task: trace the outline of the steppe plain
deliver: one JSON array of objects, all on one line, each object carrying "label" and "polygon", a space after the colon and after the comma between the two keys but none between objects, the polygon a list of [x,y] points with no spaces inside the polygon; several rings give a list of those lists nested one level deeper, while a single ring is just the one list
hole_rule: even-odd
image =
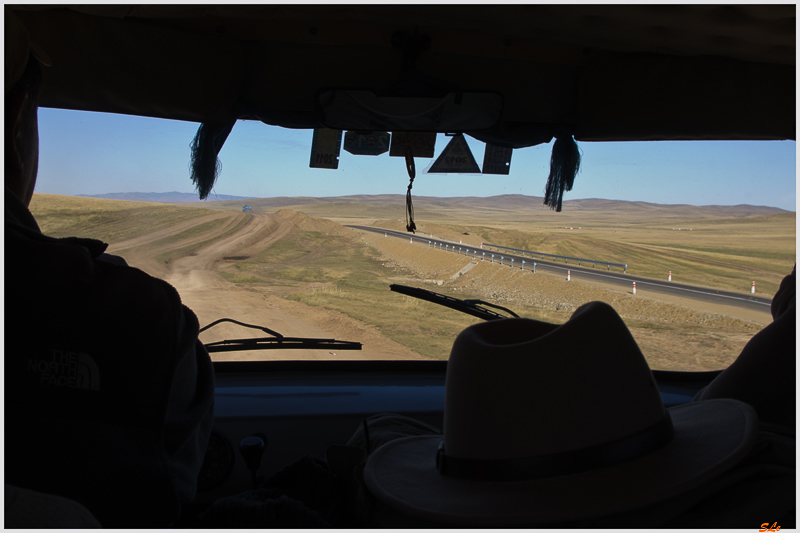
[{"label": "steppe plain", "polygon": [[[214,353],[215,360],[292,359],[447,359],[454,335],[478,319],[389,291],[389,283],[412,285],[463,298],[477,298],[513,309],[521,316],[562,324],[583,302],[605,300],[622,316],[653,369],[712,370],[727,367],[754,334],[772,321],[768,308],[757,312],[626,290],[562,276],[526,272],[430,249],[424,235],[479,246],[482,241],[541,252],[629,264],[628,273],[665,281],[670,270],[675,281],[749,294],[752,281],[756,281],[756,295],[770,298],[796,262],[796,213],[753,206],[716,207],[674,206],[601,200],[568,200],[560,214],[543,207],[539,198],[512,195],[487,198],[414,198],[417,242],[351,229],[346,224],[404,230],[404,195],[325,198],[281,198],[215,201],[191,204],[165,204],[36,194],[30,207],[46,235],[94,237],[110,243],[109,252],[125,257],[129,264],[172,283],[203,325],[224,317],[269,328],[287,336],[329,338],[363,342],[363,351],[324,352],[307,350]],[[232,324],[221,324],[200,335],[203,342],[264,335]],[[246,203],[253,211],[241,212]]]}]

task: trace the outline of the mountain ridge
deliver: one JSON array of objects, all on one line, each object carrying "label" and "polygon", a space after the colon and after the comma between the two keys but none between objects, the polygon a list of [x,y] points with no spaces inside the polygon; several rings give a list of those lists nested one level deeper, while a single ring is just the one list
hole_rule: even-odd
[{"label": "mountain ridge", "polygon": [[[358,203],[363,205],[382,206],[404,205],[405,194],[351,195],[323,197],[311,197],[307,196],[259,198],[228,195],[210,195],[206,201],[200,201],[195,193],[184,193],[173,191],[164,193],[145,193],[141,192],[111,193],[92,195],[75,195],[81,197],[164,203],[191,203],[202,205],[208,202],[235,203],[247,199],[249,204],[269,208],[276,208],[331,203]],[[661,204],[649,202],[591,198],[587,199],[565,200],[563,204],[563,210],[577,212],[584,210],[610,210],[623,208],[629,210],[668,210],[675,209],[692,210],[696,209],[737,212],[745,212],[753,214],[777,214],[794,212],[775,207],[740,204],[732,206],[720,205]],[[468,207],[506,209],[538,210],[547,209],[543,204],[543,197],[514,194],[506,194],[486,197],[470,196],[446,197],[414,196],[412,199],[415,207],[458,205]]]},{"label": "mountain ridge", "polygon": [[[87,194],[74,195],[79,197],[96,198],[117,200],[150,202],[161,203],[187,203],[199,201],[196,193],[184,193],[175,191],[161,193],[149,192],[137,192],[115,193],[95,194],[91,195]],[[248,199],[250,197],[245,197],[229,195],[219,195],[213,194],[209,196],[208,201],[218,201]]]}]

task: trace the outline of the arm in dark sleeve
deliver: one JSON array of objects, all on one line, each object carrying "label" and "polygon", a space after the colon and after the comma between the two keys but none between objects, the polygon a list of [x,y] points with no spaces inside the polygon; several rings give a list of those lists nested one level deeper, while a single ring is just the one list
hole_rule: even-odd
[{"label": "arm in dark sleeve", "polygon": [[213,367],[208,353],[203,344],[197,339],[198,323],[195,314],[183,305],[183,314],[180,335],[182,339],[182,346],[186,346],[186,353],[175,367],[167,407],[164,430],[165,458],[169,461],[174,489],[182,504],[191,502],[195,496],[197,485],[197,477],[201,467],[208,442],[213,420],[214,398],[214,378]]},{"label": "arm in dark sleeve", "polygon": [[773,322],[751,338],[735,361],[694,397],[695,401],[719,398],[730,398],[744,401],[755,408],[761,421],[776,424],[793,430],[796,426],[796,316],[795,293],[795,269],[785,277],[772,302]]}]

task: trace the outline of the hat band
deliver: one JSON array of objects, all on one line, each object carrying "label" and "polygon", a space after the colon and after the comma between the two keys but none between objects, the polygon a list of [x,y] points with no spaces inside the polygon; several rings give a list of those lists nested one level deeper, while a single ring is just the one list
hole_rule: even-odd
[{"label": "hat band", "polygon": [[657,423],[642,431],[615,441],[577,450],[524,458],[487,460],[453,457],[445,453],[444,440],[440,443],[436,458],[436,467],[440,474],[451,477],[483,481],[520,481],[568,475],[608,466],[638,458],[666,445],[673,438],[674,430],[669,413],[665,411],[665,416]]}]

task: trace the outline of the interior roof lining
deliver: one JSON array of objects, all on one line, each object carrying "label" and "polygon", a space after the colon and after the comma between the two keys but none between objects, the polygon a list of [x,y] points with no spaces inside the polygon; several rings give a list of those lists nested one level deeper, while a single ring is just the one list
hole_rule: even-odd
[{"label": "interior roof lining", "polygon": [[507,146],[528,146],[549,135],[569,133],[588,140],[723,139],[795,139],[794,6],[490,6],[413,6],[413,13],[395,6],[82,6],[76,9],[34,7],[18,14],[44,49],[50,50],[54,65],[46,70],[41,105],[202,122],[225,121],[246,117],[285,127],[319,128],[313,96],[324,88],[354,86],[372,90],[386,88],[404,72],[402,48],[390,44],[394,31],[431,31],[431,47],[413,64],[425,75],[444,80],[465,90],[497,90],[505,97],[504,127],[482,136]]},{"label": "interior roof lining", "polygon": [[[202,20],[216,21],[223,20],[232,25],[273,21],[275,26],[290,24],[350,23],[367,27],[379,23],[462,31],[471,30],[502,39],[541,39],[567,46],[590,47],[616,51],[646,51],[663,54],[690,55],[718,55],[756,62],[795,64],[795,15],[793,5],[517,5],[493,6],[490,11],[478,6],[414,6],[413,10],[398,10],[396,6],[210,6],[100,6],[60,7],[91,15],[119,18],[161,19],[161,23],[178,27],[195,26]],[[53,6],[15,6],[11,9],[47,10]],[[297,39],[312,39],[304,34]]]}]

